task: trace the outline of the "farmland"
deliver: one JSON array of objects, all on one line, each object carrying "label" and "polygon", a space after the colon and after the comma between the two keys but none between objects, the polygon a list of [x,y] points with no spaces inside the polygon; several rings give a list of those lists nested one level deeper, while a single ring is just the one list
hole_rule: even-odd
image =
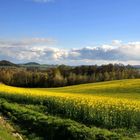
[{"label": "farmland", "polygon": [[51,140],[55,139],[82,140],[115,139],[139,139],[140,121],[140,79],[132,79],[130,80],[120,80],[108,82],[102,82],[90,84],[83,84],[75,86],[71,86],[59,88],[20,88],[8,86],[0,83],[0,110],[4,117],[8,117],[12,123],[19,127],[19,131],[29,139],[47,139]]}]

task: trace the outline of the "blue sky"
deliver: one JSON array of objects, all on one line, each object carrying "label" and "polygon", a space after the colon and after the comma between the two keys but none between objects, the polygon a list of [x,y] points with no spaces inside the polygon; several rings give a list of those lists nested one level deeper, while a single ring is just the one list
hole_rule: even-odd
[{"label": "blue sky", "polygon": [[[140,60],[138,53],[140,53],[140,0],[45,0],[0,0],[0,59],[10,59],[16,62],[32,61],[35,60],[39,62],[44,63],[49,59],[51,63],[62,63],[69,64],[73,63],[73,60],[77,64],[88,64],[116,62],[128,63],[132,63],[139,64]],[[16,52],[21,55],[17,59],[13,55],[14,51]],[[25,52],[29,55],[29,59],[24,58]],[[136,53],[130,53],[133,47]],[[92,49],[91,58],[85,56],[89,56],[89,51],[90,53]],[[100,54],[109,57],[107,58],[101,57]],[[124,57],[125,54],[125,58],[120,59],[120,57]],[[128,51],[124,52],[125,48]],[[74,57],[75,58],[71,57],[73,53]],[[115,50],[117,53],[113,54]],[[98,56],[94,53],[98,53]],[[24,44],[26,41],[26,45]],[[115,42],[116,44],[112,43]]]}]

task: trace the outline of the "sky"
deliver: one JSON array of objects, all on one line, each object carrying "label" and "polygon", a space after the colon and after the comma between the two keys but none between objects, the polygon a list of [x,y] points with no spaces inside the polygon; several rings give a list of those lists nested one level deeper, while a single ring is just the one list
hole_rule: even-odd
[{"label": "sky", "polygon": [[33,62],[33,61],[41,63],[52,64],[83,65],[101,64],[114,63],[132,64],[136,65],[140,64],[140,0],[0,0],[0,60],[6,59],[16,63]]}]

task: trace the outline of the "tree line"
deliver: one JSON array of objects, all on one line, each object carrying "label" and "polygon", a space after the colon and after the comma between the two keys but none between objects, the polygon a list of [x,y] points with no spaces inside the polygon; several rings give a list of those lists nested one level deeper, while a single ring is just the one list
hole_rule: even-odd
[{"label": "tree line", "polygon": [[1,67],[0,70],[0,82],[9,85],[21,87],[59,87],[72,85],[97,82],[105,81],[118,80],[123,79],[127,79],[140,78],[140,74],[139,70],[137,70],[129,65],[125,66],[121,64],[107,64],[109,65],[96,66],[98,65],[86,66],[77,66],[75,67],[71,66],[61,65],[55,68],[49,68],[43,69],[35,67],[24,68],[22,67]]}]

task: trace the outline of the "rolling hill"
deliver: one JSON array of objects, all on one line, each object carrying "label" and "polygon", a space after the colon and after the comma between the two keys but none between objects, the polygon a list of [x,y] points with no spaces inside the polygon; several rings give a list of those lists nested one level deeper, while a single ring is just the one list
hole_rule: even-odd
[{"label": "rolling hill", "polygon": [[43,88],[38,89],[41,91],[46,91],[58,93],[60,92],[63,93],[80,94],[89,94],[94,96],[95,95],[107,96],[111,97],[124,98],[129,98],[140,99],[140,79],[130,79],[126,80],[120,80],[104,82],[95,83],[85,84],[78,85],[65,87],[57,88],[47,88],[49,89]]},{"label": "rolling hill", "polygon": [[0,66],[10,66],[17,67],[18,65],[6,60],[1,60],[0,62]]}]

